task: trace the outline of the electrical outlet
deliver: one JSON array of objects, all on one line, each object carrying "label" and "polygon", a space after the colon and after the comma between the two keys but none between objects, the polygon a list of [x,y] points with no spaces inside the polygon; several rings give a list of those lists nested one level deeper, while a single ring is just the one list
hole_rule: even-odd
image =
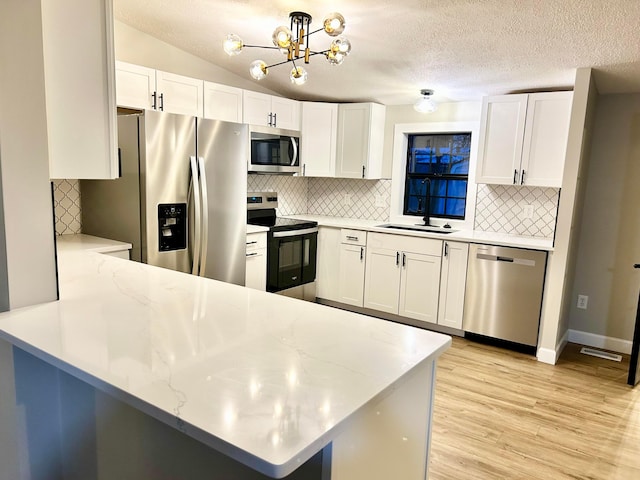
[{"label": "electrical outlet", "polygon": [[343,205],[346,207],[351,206],[351,194],[347,193],[345,193],[343,199]]},{"label": "electrical outlet", "polygon": [[522,214],[524,219],[532,219],[534,214],[534,209],[533,205],[529,204],[528,205],[524,205],[523,210],[523,214]]},{"label": "electrical outlet", "polygon": [[586,295],[578,295],[577,306],[577,308],[586,310],[587,308],[588,300],[588,296]]},{"label": "electrical outlet", "polygon": [[386,208],[386,202],[383,196],[379,194],[376,194],[375,197],[375,207],[380,208]]}]

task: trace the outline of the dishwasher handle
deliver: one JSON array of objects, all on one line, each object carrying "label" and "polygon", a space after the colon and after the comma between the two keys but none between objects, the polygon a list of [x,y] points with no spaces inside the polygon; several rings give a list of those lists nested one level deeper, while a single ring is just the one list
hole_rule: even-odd
[{"label": "dishwasher handle", "polygon": [[508,263],[517,264],[521,265],[534,267],[537,263],[533,260],[522,258],[518,258],[496,255],[492,255],[481,253],[477,253],[476,258],[479,260],[484,260],[491,261]]}]

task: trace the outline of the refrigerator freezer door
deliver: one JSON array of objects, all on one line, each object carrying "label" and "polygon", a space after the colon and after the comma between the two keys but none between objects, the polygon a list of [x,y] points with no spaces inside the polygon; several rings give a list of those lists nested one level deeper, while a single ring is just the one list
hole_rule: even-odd
[{"label": "refrigerator freezer door", "polygon": [[203,248],[206,252],[204,276],[210,278],[240,285],[245,285],[246,209],[247,166],[249,151],[249,131],[247,125],[204,119],[197,119],[197,136],[198,142],[197,155],[201,163],[201,176],[205,180],[200,184],[205,190],[203,197],[207,198],[207,205],[202,215],[208,220],[208,225],[203,223],[203,238],[207,240]]},{"label": "refrigerator freezer door", "polygon": [[140,148],[141,204],[142,224],[144,228],[142,242],[142,262],[184,272],[191,272],[191,261],[187,247],[161,251],[161,235],[172,235],[171,225],[164,226],[159,223],[159,205],[187,205],[190,174],[190,157],[195,155],[196,145],[195,127],[196,123],[194,117],[170,114],[164,112],[146,111],[140,122]]}]

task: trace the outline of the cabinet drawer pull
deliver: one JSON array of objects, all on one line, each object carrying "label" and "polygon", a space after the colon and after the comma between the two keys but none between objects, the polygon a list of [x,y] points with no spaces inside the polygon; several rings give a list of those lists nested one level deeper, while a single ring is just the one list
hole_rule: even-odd
[{"label": "cabinet drawer pull", "polygon": [[258,252],[254,252],[252,253],[248,253],[247,252],[246,257],[250,257],[259,255],[259,253]]},{"label": "cabinet drawer pull", "polygon": [[350,236],[348,235],[346,236],[347,240],[356,241],[357,241],[360,239],[356,236]]},{"label": "cabinet drawer pull", "polygon": [[259,243],[256,241],[250,241],[245,243],[247,244],[245,245],[251,245]]}]

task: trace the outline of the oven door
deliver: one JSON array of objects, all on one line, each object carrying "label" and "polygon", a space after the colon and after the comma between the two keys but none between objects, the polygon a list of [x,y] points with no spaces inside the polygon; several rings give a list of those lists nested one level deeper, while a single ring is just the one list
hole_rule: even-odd
[{"label": "oven door", "polygon": [[267,291],[275,292],[315,281],[316,271],[317,235],[318,227],[301,230],[293,230],[273,232],[269,232],[267,279]]}]

